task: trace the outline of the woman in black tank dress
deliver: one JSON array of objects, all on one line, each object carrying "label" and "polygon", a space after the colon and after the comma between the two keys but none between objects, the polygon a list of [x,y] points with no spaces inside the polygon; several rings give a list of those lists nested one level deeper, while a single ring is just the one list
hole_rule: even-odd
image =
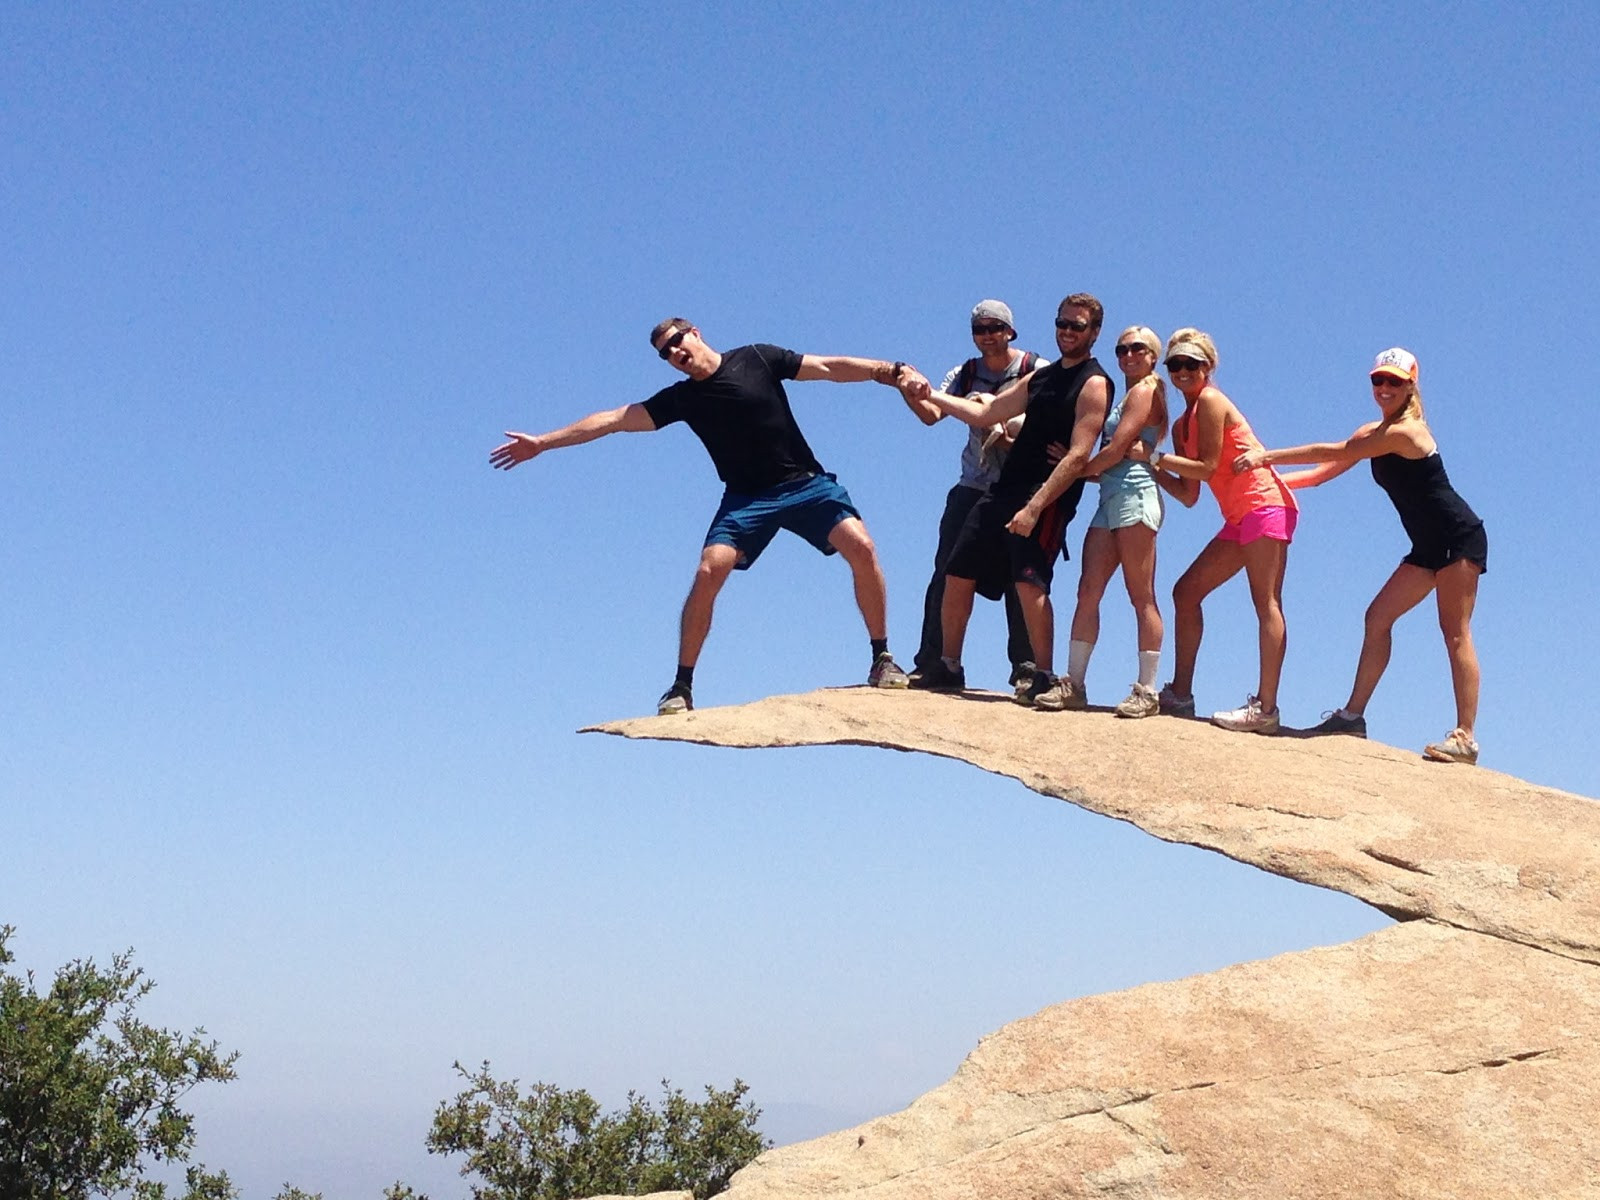
[{"label": "woman in black tank dress", "polygon": [[1346,441],[1240,454],[1234,466],[1240,471],[1266,464],[1318,464],[1310,470],[1282,476],[1291,488],[1315,486],[1343,473],[1362,459],[1370,459],[1374,479],[1393,502],[1413,546],[1366,610],[1364,638],[1352,691],[1345,707],[1328,715],[1313,732],[1366,737],[1364,710],[1389,661],[1394,623],[1433,592],[1436,597],[1439,620],[1450,660],[1456,705],[1456,726],[1441,740],[1424,748],[1424,757],[1443,762],[1476,763],[1479,752],[1474,732],[1481,674],[1469,627],[1480,575],[1487,570],[1487,540],[1482,522],[1452,487],[1422,412],[1416,357],[1397,347],[1380,353],[1369,376],[1382,417],[1359,427]]}]

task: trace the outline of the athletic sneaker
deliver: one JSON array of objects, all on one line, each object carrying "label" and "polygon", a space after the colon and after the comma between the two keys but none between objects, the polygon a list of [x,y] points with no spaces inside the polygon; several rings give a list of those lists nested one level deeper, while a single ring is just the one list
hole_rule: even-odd
[{"label": "athletic sneaker", "polygon": [[1479,747],[1476,741],[1457,728],[1452,730],[1442,741],[1427,745],[1423,752],[1425,758],[1433,761],[1460,763],[1468,765],[1475,765],[1478,759]]},{"label": "athletic sneaker", "polygon": [[1015,690],[1019,684],[1030,680],[1037,667],[1032,661],[1024,661],[1013,665],[1008,684]]},{"label": "athletic sneaker", "polygon": [[1366,723],[1363,715],[1344,717],[1339,710],[1323,713],[1323,720],[1308,732],[1318,735],[1328,735],[1341,734],[1365,739],[1367,735]]},{"label": "athletic sneaker", "polygon": [[1173,689],[1170,682],[1161,688],[1158,698],[1159,712],[1164,715],[1193,718],[1196,714],[1194,696],[1180,697]]},{"label": "athletic sneaker", "polygon": [[672,715],[693,710],[692,692],[689,685],[679,682],[676,682],[663,694],[658,702],[658,715]]},{"label": "athletic sneaker", "polygon": [[1032,676],[1018,683],[1013,696],[1014,702],[1026,706],[1033,707],[1040,696],[1048,691],[1055,682],[1054,677],[1049,673],[1036,668]]},{"label": "athletic sneaker", "polygon": [[1129,718],[1142,718],[1156,715],[1161,709],[1160,698],[1155,690],[1135,682],[1132,686],[1129,696],[1115,707],[1114,712],[1118,717]]},{"label": "athletic sneaker", "polygon": [[907,688],[909,681],[908,676],[895,662],[887,650],[876,656],[869,672],[867,683],[869,687],[891,689]]},{"label": "athletic sneaker", "polygon": [[1065,676],[1060,676],[1050,688],[1039,695],[1034,702],[1034,707],[1045,711],[1084,710],[1088,703],[1084,692]]},{"label": "athletic sneaker", "polygon": [[1263,709],[1257,696],[1250,696],[1244,706],[1237,709],[1214,713],[1210,719],[1212,724],[1232,731],[1268,734],[1276,733],[1279,728],[1279,714],[1277,708],[1267,713]]}]

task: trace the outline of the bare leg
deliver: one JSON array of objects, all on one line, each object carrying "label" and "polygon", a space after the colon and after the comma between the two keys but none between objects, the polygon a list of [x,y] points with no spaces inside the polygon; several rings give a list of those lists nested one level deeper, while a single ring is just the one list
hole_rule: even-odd
[{"label": "bare leg", "polygon": [[1277,709],[1277,695],[1286,648],[1286,628],[1281,605],[1281,593],[1289,544],[1266,537],[1259,537],[1242,548],[1252,598],[1258,618],[1259,675],[1256,695],[1264,712],[1270,713]]},{"label": "bare leg", "polygon": [[1164,637],[1164,627],[1155,593],[1156,545],[1156,531],[1141,523],[1115,530],[1115,538],[1125,586],[1136,616],[1139,651],[1160,651]]},{"label": "bare leg", "polygon": [[1352,714],[1363,714],[1390,660],[1393,627],[1399,618],[1415,607],[1435,588],[1435,573],[1403,562],[1395,570],[1366,610],[1364,621],[1364,636],[1351,693],[1345,709]]},{"label": "bare leg", "polygon": [[1458,560],[1435,574],[1439,620],[1450,660],[1457,712],[1457,727],[1472,740],[1479,698],[1480,670],[1470,630],[1470,621],[1475,605],[1480,569],[1467,560]]},{"label": "bare leg", "polygon": [[1053,673],[1053,646],[1054,638],[1053,607],[1048,593],[1035,584],[1018,581],[1016,587],[1028,630],[1036,667],[1045,673]]},{"label": "bare leg", "polygon": [[886,582],[872,541],[859,517],[847,517],[837,523],[829,536],[829,542],[847,562],[853,574],[855,598],[865,622],[870,639],[886,638]]},{"label": "bare leg", "polygon": [[732,545],[714,544],[705,547],[681,616],[679,664],[692,667],[696,664],[711,625],[715,599],[738,561],[739,552]]},{"label": "bare leg", "polygon": [[1172,688],[1177,695],[1186,697],[1192,695],[1193,675],[1204,628],[1202,602],[1210,593],[1233,577],[1245,565],[1241,547],[1236,543],[1213,538],[1174,586],[1175,658]]},{"label": "bare leg", "polygon": [[1118,544],[1111,529],[1091,528],[1085,534],[1082,553],[1082,565],[1077,594],[1077,602],[1071,625],[1071,639],[1095,644],[1099,633],[1099,605],[1110,579],[1119,565]]},{"label": "bare leg", "polygon": [[976,580],[946,575],[941,613],[943,640],[943,656],[953,661],[960,661],[965,635],[972,611],[976,589]]}]

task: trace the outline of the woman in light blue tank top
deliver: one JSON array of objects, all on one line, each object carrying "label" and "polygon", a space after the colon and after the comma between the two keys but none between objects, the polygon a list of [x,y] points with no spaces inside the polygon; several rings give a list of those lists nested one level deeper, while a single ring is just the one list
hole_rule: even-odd
[{"label": "woman in light blue tank top", "polygon": [[1085,475],[1099,476],[1100,502],[1085,536],[1077,604],[1072,622],[1067,679],[1073,707],[1085,707],[1084,677],[1099,631],[1099,602],[1119,566],[1138,622],[1139,675],[1127,698],[1116,707],[1117,715],[1130,718],[1154,715],[1158,710],[1156,683],[1164,628],[1155,592],[1156,536],[1164,515],[1163,500],[1150,466],[1125,457],[1136,440],[1152,450],[1166,436],[1168,420],[1164,383],[1155,370],[1162,344],[1158,334],[1146,327],[1133,325],[1118,337],[1114,353],[1127,382],[1121,398],[1112,406],[1103,429],[1099,453],[1085,466]]}]

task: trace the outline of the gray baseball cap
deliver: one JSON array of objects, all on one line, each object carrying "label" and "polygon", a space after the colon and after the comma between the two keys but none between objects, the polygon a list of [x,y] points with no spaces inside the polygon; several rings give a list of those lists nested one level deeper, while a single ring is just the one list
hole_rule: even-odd
[{"label": "gray baseball cap", "polygon": [[971,319],[974,323],[980,320],[999,320],[1015,331],[1015,326],[1012,310],[1004,302],[993,299],[986,299],[979,302],[972,310]]}]

